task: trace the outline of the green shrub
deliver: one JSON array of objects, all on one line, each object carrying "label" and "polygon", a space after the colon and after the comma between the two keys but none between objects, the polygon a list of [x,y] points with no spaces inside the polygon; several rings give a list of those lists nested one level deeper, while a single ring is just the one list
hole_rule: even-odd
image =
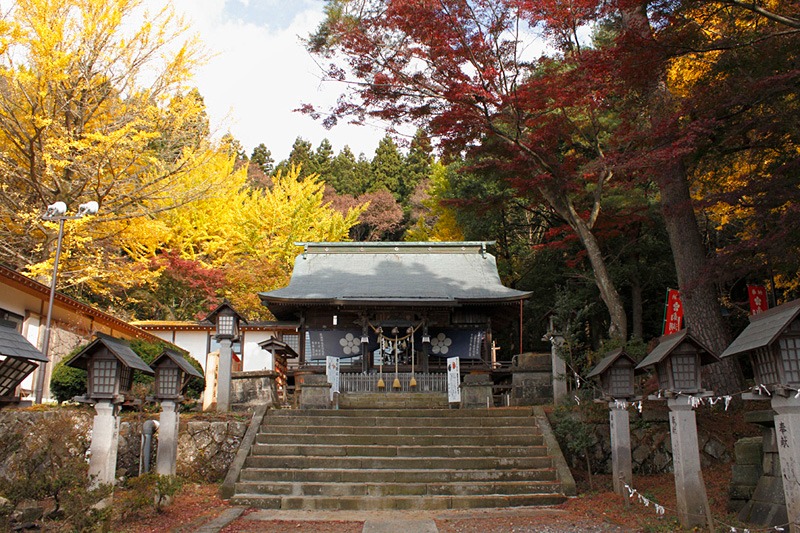
[{"label": "green shrub", "polygon": [[70,401],[76,396],[83,396],[87,391],[87,371],[67,366],[66,363],[68,361],[81,350],[86,346],[84,345],[76,348],[54,366],[52,373],[50,384],[51,393],[60,405],[65,401]]}]

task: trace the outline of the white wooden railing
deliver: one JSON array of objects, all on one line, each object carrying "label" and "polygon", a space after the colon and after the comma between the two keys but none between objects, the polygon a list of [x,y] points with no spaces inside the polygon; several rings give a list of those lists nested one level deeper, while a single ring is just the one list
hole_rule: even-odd
[{"label": "white wooden railing", "polygon": [[[385,389],[378,389],[378,382],[381,376],[377,373],[372,374],[356,373],[341,373],[340,378],[340,388],[341,392],[397,392],[447,392],[447,373],[416,373],[412,376],[416,379],[416,386],[411,388],[410,383],[412,377],[411,373],[382,373]],[[395,376],[399,379],[401,388],[393,388]]]}]

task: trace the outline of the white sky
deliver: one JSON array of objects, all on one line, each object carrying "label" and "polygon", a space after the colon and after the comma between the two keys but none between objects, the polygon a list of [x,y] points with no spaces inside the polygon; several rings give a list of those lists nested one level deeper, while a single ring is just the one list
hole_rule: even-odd
[{"label": "white sky", "polygon": [[378,142],[387,132],[378,127],[341,124],[328,131],[311,117],[292,111],[309,102],[322,111],[329,108],[343,90],[342,85],[332,82],[321,82],[321,72],[300,41],[315,29],[323,17],[324,0],[172,0],[177,12],[184,14],[213,57],[196,75],[195,82],[204,99],[213,130],[219,137],[228,131],[243,144],[248,156],[259,143],[265,143],[276,162],[287,158],[297,136],[310,141],[315,149],[324,137],[330,140],[337,154],[346,144],[357,155],[362,152],[371,160]]}]

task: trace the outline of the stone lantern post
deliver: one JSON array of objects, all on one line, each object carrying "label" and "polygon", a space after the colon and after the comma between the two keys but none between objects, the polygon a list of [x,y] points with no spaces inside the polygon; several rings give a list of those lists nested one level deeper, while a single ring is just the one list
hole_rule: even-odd
[{"label": "stone lantern post", "polygon": [[127,342],[101,333],[96,333],[96,339],[67,362],[67,366],[83,369],[88,372],[86,397],[77,397],[76,401],[94,404],[97,414],[94,418],[90,451],[89,476],[93,487],[102,484],[113,484],[115,480],[116,465],[119,436],[119,407],[130,394],[134,371],[139,371],[149,375],[153,374],[152,370],[130,347]]},{"label": "stone lantern post", "polygon": [[228,302],[224,302],[210,313],[206,319],[214,324],[216,328],[215,337],[220,342],[217,384],[217,412],[226,412],[230,411],[231,397],[232,359],[232,342],[239,338],[239,323],[243,321],[241,317]]},{"label": "stone lantern post", "polygon": [[723,353],[722,358],[746,353],[750,356],[756,384],[752,392],[742,397],[752,400],[770,400],[772,408],[776,414],[774,419],[787,513],[791,532],[800,532],[800,300],[795,300],[749,317],[751,322]]},{"label": "stone lantern post", "polygon": [[630,485],[632,481],[632,467],[629,414],[627,408],[627,402],[640,399],[635,395],[634,384],[634,369],[637,363],[621,348],[607,354],[587,376],[587,378],[598,378],[602,397],[601,402],[607,402],[610,410],[610,430],[612,453],[612,463],[613,485],[614,491],[623,496],[627,496],[625,492],[625,484]]},{"label": "stone lantern post", "polygon": [[[683,527],[689,528],[706,524],[712,527],[712,518],[701,470],[696,420],[693,409],[698,399],[713,394],[702,389],[700,366],[717,362],[719,358],[685,329],[678,332],[661,337],[658,344],[635,369],[655,368],[660,389],[667,401],[670,411],[670,428],[676,489],[678,518]],[[659,395],[649,399],[662,399]]]},{"label": "stone lantern post", "polygon": [[178,406],[183,400],[183,394],[191,378],[197,378],[202,379],[202,375],[180,354],[172,350],[166,349],[150,364],[155,374],[155,397],[160,401],[162,410],[160,415],[156,470],[157,474],[174,476],[176,472],[178,433],[180,417]]}]

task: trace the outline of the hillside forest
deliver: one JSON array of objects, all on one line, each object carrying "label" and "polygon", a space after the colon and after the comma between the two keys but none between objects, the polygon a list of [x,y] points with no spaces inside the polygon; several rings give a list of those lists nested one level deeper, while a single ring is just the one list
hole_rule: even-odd
[{"label": "hillside forest", "polygon": [[800,4],[795,0],[642,1],[458,0],[327,0],[324,20],[305,43],[330,78],[349,82],[335,109],[319,109],[310,101],[300,108],[331,129],[340,121],[376,119],[417,131],[409,137],[389,129],[373,155],[336,152],[327,140],[316,146],[298,136],[287,160],[275,161],[267,145],[245,150],[235,137],[211,132],[202,96],[192,84],[192,74],[208,55],[203,44],[168,5],[141,18],[141,0],[19,0],[0,15],[0,263],[49,284],[59,224],[40,218],[49,204],[99,202],[96,216],[67,221],[57,283],[61,292],[127,320],[199,319],[225,297],[250,320],[269,319],[256,294],[287,284],[299,241],[490,240],[505,285],[534,292],[525,307],[522,348],[515,333],[501,339],[505,353],[546,348],[541,339],[552,316],[577,347],[599,350],[603,342],[645,342],[661,334],[667,288],[681,289],[687,322],[712,348],[723,349],[748,320],[747,284],[765,285],[774,304],[800,297]]}]

